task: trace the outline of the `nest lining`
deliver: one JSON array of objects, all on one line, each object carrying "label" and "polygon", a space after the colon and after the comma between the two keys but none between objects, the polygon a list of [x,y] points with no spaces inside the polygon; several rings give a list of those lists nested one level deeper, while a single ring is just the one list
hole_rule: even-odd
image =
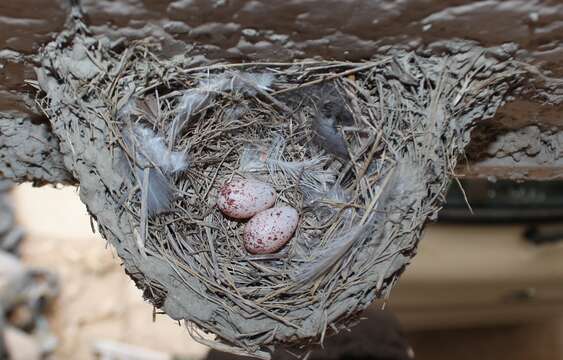
[{"label": "nest lining", "polygon": [[[387,145],[380,125],[375,117],[365,118],[370,114],[366,100],[349,97],[357,90],[353,87],[370,78],[336,79],[321,86],[313,85],[296,90],[278,84],[292,84],[298,76],[310,81],[326,74],[326,68],[317,66],[310,79],[304,76],[302,66],[280,68],[250,65],[235,71],[191,72],[180,88],[173,87],[131,102],[145,101],[143,105],[134,104],[128,116],[132,126],[150,126],[156,134],[174,135],[174,148],[189,154],[189,169],[174,179],[177,197],[170,212],[149,220],[143,251],[165,258],[180,269],[195,271],[209,288],[210,301],[219,302],[237,311],[244,311],[261,316],[265,315],[293,327],[291,314],[299,309],[315,308],[319,297],[326,297],[328,307],[335,293],[346,292],[346,283],[362,281],[361,275],[371,267],[370,263],[384,260],[377,248],[382,239],[374,239],[372,244],[364,243],[372,233],[377,211],[378,200],[385,191],[396,162]],[[235,176],[262,180],[274,186],[278,194],[277,205],[288,205],[300,210],[300,224],[291,242],[279,253],[262,256],[248,254],[242,245],[243,222],[228,219],[214,206],[222,184]],[[339,129],[348,146],[349,159],[340,159],[316,144],[315,123],[321,115],[319,108],[329,103],[345,104],[353,99],[355,103],[345,109],[352,114],[353,122]],[[232,84],[242,77],[257,78],[259,74],[272,76],[271,91],[296,92],[284,99],[283,105],[270,102],[257,83],[251,81],[239,87]],[[371,254],[355,272],[345,268],[358,252],[350,247],[357,247]],[[142,190],[132,197],[132,211],[142,224]],[[185,104],[185,93],[195,89],[207,99],[193,106]],[[225,88],[209,90],[209,83],[226,83]],[[180,131],[171,131],[179,117],[184,123]],[[179,91],[184,95],[168,96],[172,91]],[[340,64],[344,68],[355,65]],[[143,108],[155,111],[138,111]]]},{"label": "nest lining", "polygon": [[[467,142],[471,124],[494,113],[516,72],[507,64],[480,78],[479,73],[498,64],[479,50],[448,58],[401,53],[364,63],[327,62],[222,64],[196,67],[177,60],[160,60],[147,42],[138,42],[117,53],[100,40],[77,33],[63,36],[42,54],[48,70],[38,76],[44,93],[39,100],[62,142],[63,151],[81,183],[81,196],[98,222],[101,233],[117,248],[128,272],[150,301],[176,318],[185,320],[189,332],[200,341],[223,350],[266,358],[275,344],[305,344],[322,341],[327,334],[349,327],[375,298],[385,297],[414,252],[424,223],[438,211],[458,156]],[[242,245],[242,223],[228,219],[214,207],[219,187],[234,176],[260,179],[273,185],[278,192],[278,203],[292,206],[300,212],[300,223],[292,241],[278,253],[265,256],[250,255]],[[169,170],[142,148],[147,141],[132,134],[141,127],[173,156],[185,156],[185,165]],[[154,212],[148,202],[153,186],[164,186],[164,200]],[[217,335],[215,343],[201,336],[199,330]]]}]

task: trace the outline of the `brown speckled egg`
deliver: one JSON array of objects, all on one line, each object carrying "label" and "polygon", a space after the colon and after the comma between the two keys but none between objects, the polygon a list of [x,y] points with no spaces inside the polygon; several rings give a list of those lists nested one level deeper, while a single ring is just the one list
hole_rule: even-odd
[{"label": "brown speckled egg", "polygon": [[275,207],[261,212],[255,215],[246,225],[244,229],[244,245],[248,252],[255,254],[270,254],[276,252],[286,244],[291,238],[298,225],[299,216],[297,211],[291,207],[285,206],[283,207]]},{"label": "brown speckled egg", "polygon": [[237,178],[227,183],[220,189],[217,204],[218,208],[226,215],[232,218],[239,219],[246,219],[250,218],[259,212],[269,208],[274,205],[276,198],[275,190],[271,185],[257,180]]}]

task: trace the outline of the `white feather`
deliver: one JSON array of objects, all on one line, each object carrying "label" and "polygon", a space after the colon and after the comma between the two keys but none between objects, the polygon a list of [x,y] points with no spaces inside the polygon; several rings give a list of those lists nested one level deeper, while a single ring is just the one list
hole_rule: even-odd
[{"label": "white feather", "polygon": [[256,73],[234,72],[225,72],[223,73],[209,76],[200,80],[198,86],[195,88],[187,90],[183,93],[178,105],[175,118],[169,128],[168,133],[169,145],[172,146],[177,136],[186,125],[194,114],[200,110],[219,93],[228,91],[237,92],[241,92],[254,97],[260,91],[269,91],[275,77],[273,73]]},{"label": "white feather", "polygon": [[[350,196],[339,184],[325,183],[316,188],[314,188],[301,186],[301,190],[304,196],[305,206],[311,207],[319,220],[326,221],[330,221],[333,215],[340,211],[352,200]],[[348,219],[353,215],[354,211],[351,207],[348,207],[339,214],[342,218]]]},{"label": "white feather", "polygon": [[305,204],[309,206],[319,202],[344,203],[349,203],[350,197],[340,185],[334,184],[324,183],[317,189],[304,189]]},{"label": "white feather", "polygon": [[133,115],[136,110],[136,103],[134,94],[136,87],[132,80],[126,81],[126,85],[124,87],[124,95],[117,103],[117,119],[122,121],[130,119],[131,115]]},{"label": "white feather", "polygon": [[263,91],[267,91],[271,90],[271,86],[275,79],[275,75],[272,73],[238,73],[238,75],[244,84],[243,89],[246,88],[248,92],[252,88]]},{"label": "white feather", "polygon": [[188,167],[188,162],[185,153],[177,151],[170,151],[164,142],[163,138],[156,135],[151,129],[140,126],[134,126],[134,132],[138,148],[140,151],[140,155],[144,157],[154,165],[160,169],[165,173],[173,173],[181,171]]},{"label": "white feather", "polygon": [[206,91],[202,91],[199,89],[191,89],[184,92],[179,102],[176,115],[168,130],[169,144],[171,148],[176,137],[186,125],[194,114],[203,108],[210,97],[210,93]]},{"label": "white feather", "polygon": [[204,79],[200,83],[200,89],[209,92],[224,92],[228,91],[237,92],[243,92],[249,95],[255,95],[259,91],[269,91],[275,79],[275,75],[272,73],[250,73],[234,71],[210,76]]},{"label": "white feather", "polygon": [[[147,190],[147,213],[149,216],[153,216],[163,212],[169,211],[171,209],[171,205],[174,195],[174,193],[166,175],[157,169],[151,168],[149,170],[149,174]],[[137,178],[140,184],[141,191],[143,192],[145,187],[143,183],[144,175],[144,169],[137,167],[136,170]]]},{"label": "white feather", "polygon": [[135,125],[128,138],[135,150],[136,164],[135,173],[143,192],[145,187],[142,182],[144,169],[150,168],[148,185],[146,187],[148,192],[147,197],[147,211],[150,216],[166,211],[170,209],[174,193],[170,184],[169,176],[188,168],[189,164],[185,153],[176,151],[170,151],[166,146],[162,137],[157,136],[151,129],[141,126]]},{"label": "white feather", "polygon": [[117,114],[118,121],[119,120],[124,121],[129,120],[131,116],[136,109],[136,107],[135,103],[133,99],[129,99],[119,110]]},{"label": "white feather", "polygon": [[335,180],[335,173],[324,169],[323,165],[326,160],[326,157],[319,156],[301,161],[285,161],[283,157],[286,142],[282,136],[277,135],[268,149],[252,146],[246,147],[243,151],[240,162],[240,170],[244,172],[267,172],[273,177],[278,173],[282,173],[292,180],[300,183],[302,187],[315,189]]}]

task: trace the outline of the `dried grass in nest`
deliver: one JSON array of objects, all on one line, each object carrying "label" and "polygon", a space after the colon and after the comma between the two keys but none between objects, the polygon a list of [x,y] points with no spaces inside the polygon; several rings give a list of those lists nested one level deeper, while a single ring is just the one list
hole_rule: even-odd
[{"label": "dried grass in nest", "polygon": [[[201,342],[223,350],[266,358],[275,344],[305,344],[322,341],[327,334],[349,327],[375,298],[385,298],[414,252],[424,223],[438,211],[457,160],[468,140],[468,127],[494,113],[508,87],[507,81],[516,74],[510,66],[498,68],[485,77],[478,76],[498,64],[479,51],[448,58],[401,53],[364,63],[328,62],[219,64],[197,67],[174,60],[160,60],[145,42],[134,43],[122,52],[113,52],[94,40],[74,40],[79,43],[89,41],[90,57],[101,70],[87,81],[69,80],[66,89],[80,90],[84,119],[96,119],[96,128],[106,127],[104,144],[114,155],[113,167],[124,179],[110,202],[124,209],[133,229],[135,242],[114,239],[127,268],[142,269],[145,263],[158,262],[157,270],[129,272],[152,302],[168,311],[167,301],[185,301],[187,312],[173,317],[183,318],[190,333]],[[278,194],[278,203],[298,208],[301,220],[293,239],[277,254],[257,256],[247,253],[242,244],[243,223],[227,219],[215,206],[219,187],[233,177],[255,178],[273,184]],[[186,160],[176,169],[167,169],[145,150],[147,139],[134,134],[141,128],[166,147],[167,161],[173,156]],[[173,198],[157,209],[149,204],[152,187],[165,187],[160,193]],[[86,200],[104,235],[111,241],[118,228],[107,224]],[[40,104],[52,119],[57,117],[50,91]],[[335,121],[334,132],[321,137],[332,113]],[[216,341],[210,341],[199,330],[217,335]],[[338,146],[343,139],[345,154]]]}]

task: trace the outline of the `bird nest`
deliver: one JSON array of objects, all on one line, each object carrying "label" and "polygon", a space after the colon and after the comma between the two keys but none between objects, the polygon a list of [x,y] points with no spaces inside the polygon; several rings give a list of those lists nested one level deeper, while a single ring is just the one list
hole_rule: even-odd
[{"label": "bird nest", "polygon": [[[43,93],[39,100],[61,142],[61,148],[81,185],[81,196],[99,225],[100,232],[115,246],[128,273],[144,291],[144,296],[175,319],[183,320],[194,339],[223,350],[266,358],[276,344],[302,345],[322,341],[326,335],[349,327],[376,298],[385,298],[415,251],[425,220],[437,214],[457,160],[468,140],[469,128],[478,120],[491,116],[499,105],[514,73],[510,66],[501,67],[481,50],[450,58],[401,52],[362,63],[312,61],[293,63],[263,63],[195,65],[187,59],[160,59],[151,45],[141,41],[120,49],[84,34],[65,35],[43,50],[43,69],[38,72]],[[244,222],[226,217],[216,206],[221,186],[233,178],[255,179],[272,185],[277,193],[276,205],[291,206],[299,212],[299,223],[290,241],[275,254],[250,254],[243,245]],[[216,334],[213,340],[203,333]]]}]

